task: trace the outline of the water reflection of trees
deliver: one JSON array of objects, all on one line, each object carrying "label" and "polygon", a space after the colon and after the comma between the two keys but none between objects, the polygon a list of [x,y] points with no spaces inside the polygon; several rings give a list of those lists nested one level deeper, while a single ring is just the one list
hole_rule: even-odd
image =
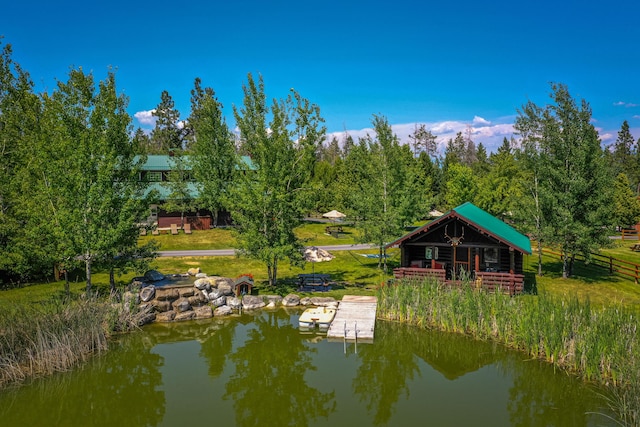
[{"label": "water reflection of trees", "polygon": [[408,397],[409,393],[408,380],[412,380],[417,375],[421,375],[411,342],[407,341],[405,336],[406,326],[387,322],[384,327],[376,328],[375,345],[363,345],[358,347],[358,355],[362,361],[352,385],[353,391],[366,406],[368,412],[374,414],[374,425],[385,425],[390,419],[394,412],[394,406],[401,396]]},{"label": "water reflection of trees", "polygon": [[33,426],[81,425],[86,426],[110,426],[126,425],[149,426],[158,425],[164,417],[165,405],[165,395],[161,390],[162,378],[160,370],[162,363],[162,357],[156,354],[150,353],[149,337],[141,333],[124,337],[120,341],[111,344],[112,348],[109,352],[96,358],[83,367],[73,372],[64,373],[40,380],[31,385],[8,391],[0,396],[0,418],[2,425]]},{"label": "water reflection of trees", "polygon": [[310,353],[317,351],[304,344],[297,330],[291,323],[289,314],[281,310],[273,312],[266,312],[254,318],[255,327],[248,331],[248,338],[244,344],[227,357],[235,364],[235,371],[226,385],[225,399],[233,399],[237,426],[258,426],[267,425],[290,426],[307,426],[311,420],[321,417],[327,417],[336,410],[335,392],[324,393],[307,385],[304,376],[307,371],[315,370]]},{"label": "water reflection of trees", "polygon": [[[551,373],[552,367],[537,360],[533,360],[525,363],[513,353],[505,362],[502,368],[513,376],[515,382],[508,392],[510,397],[507,405],[510,416],[511,425],[522,427],[545,426],[585,426],[589,424],[589,420],[598,416],[587,413],[602,406],[603,400],[596,390],[577,379],[569,377],[559,371]],[[598,417],[599,425],[609,425],[611,420],[602,417]]]},{"label": "water reflection of trees", "polygon": [[426,330],[392,322],[377,322],[375,344],[358,346],[358,355],[362,362],[352,386],[354,393],[366,406],[368,411],[374,415],[374,424],[386,425],[394,414],[394,407],[400,398],[407,398],[409,394],[409,382],[421,374],[417,359],[421,359],[451,381],[490,365],[494,365],[507,376],[513,379],[513,384],[509,389],[509,399],[504,406],[509,415],[511,425],[524,427],[535,426],[585,426],[596,417],[598,422],[608,424],[606,418],[586,413],[603,407],[603,399],[591,388],[579,380],[570,378],[559,372],[554,373],[549,365],[535,360],[524,362],[521,354],[494,343],[478,341],[459,335]]}]

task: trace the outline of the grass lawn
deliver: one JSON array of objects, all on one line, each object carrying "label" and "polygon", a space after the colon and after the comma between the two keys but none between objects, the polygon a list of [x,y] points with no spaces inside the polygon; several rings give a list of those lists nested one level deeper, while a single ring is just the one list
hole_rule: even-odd
[{"label": "grass lawn", "polygon": [[[189,236],[180,231],[178,235],[172,235],[169,233],[165,233],[155,236],[150,234],[140,237],[140,242],[145,242],[153,240],[159,244],[161,250],[182,250],[227,249],[237,247],[232,228],[218,228],[209,230],[194,230]],[[354,244],[356,242],[355,235],[355,230],[352,226],[346,225],[342,226],[343,232],[336,237],[326,234],[325,229],[327,226],[336,224],[309,221],[298,227],[295,230],[296,235],[307,245],[323,246],[332,245]]]},{"label": "grass lawn", "polygon": [[[640,308],[640,285],[636,285],[633,280],[610,274],[605,270],[577,263],[572,279],[562,279],[561,274],[562,263],[557,259],[547,255],[543,259],[543,277],[537,277],[537,258],[535,254],[524,258],[525,281],[539,293],[545,292],[559,297],[575,296],[583,300],[588,298],[594,306],[608,305],[619,303],[635,308]],[[332,291],[325,295],[339,298],[345,294],[373,294],[376,286],[391,277],[377,269],[377,259],[360,256],[365,253],[376,253],[376,250],[363,251],[334,251],[335,258],[329,262],[312,264],[308,263],[303,268],[290,266],[287,262],[281,262],[278,267],[278,277],[282,284],[277,291],[283,293],[295,290],[295,280],[298,274],[314,272],[329,274],[337,284]],[[162,257],[153,261],[153,267],[164,273],[182,273],[191,267],[200,267],[206,274],[233,277],[249,273],[256,279],[256,289],[261,293],[273,293],[274,289],[266,289],[266,267],[258,261],[234,257],[191,257],[169,258]],[[222,249],[234,247],[235,240],[230,229],[215,229],[204,231],[195,231],[190,235],[181,234],[177,235],[144,236],[140,239],[155,239],[161,244],[161,250],[198,249]],[[337,238],[324,234],[326,223],[309,222],[297,228],[295,233],[309,245],[355,244],[355,230],[349,226],[343,226],[344,233]],[[58,282],[20,288],[0,293],[0,304],[9,300],[26,301],[43,301],[52,295],[62,296],[63,282]],[[640,253],[628,249],[635,241],[612,241],[612,247],[601,251],[605,255],[640,264]],[[97,271],[92,277],[96,288],[106,290],[108,286],[108,274]],[[72,275],[72,291],[79,295],[85,289],[81,277]],[[121,287],[141,272],[130,272],[115,278]],[[389,265],[394,266],[399,263],[399,250],[390,251]]]}]

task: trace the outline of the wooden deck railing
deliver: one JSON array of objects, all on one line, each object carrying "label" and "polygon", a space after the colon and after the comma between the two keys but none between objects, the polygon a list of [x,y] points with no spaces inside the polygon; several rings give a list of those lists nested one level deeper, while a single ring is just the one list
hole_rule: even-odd
[{"label": "wooden deck railing", "polygon": [[[524,289],[524,275],[518,274],[491,272],[476,272],[471,285],[492,292],[500,290],[511,295],[521,294]],[[446,280],[446,269],[414,268],[403,267],[394,269],[394,279],[415,278],[424,278],[428,277],[433,278],[439,282],[451,286],[460,286],[465,281],[455,280]]]}]

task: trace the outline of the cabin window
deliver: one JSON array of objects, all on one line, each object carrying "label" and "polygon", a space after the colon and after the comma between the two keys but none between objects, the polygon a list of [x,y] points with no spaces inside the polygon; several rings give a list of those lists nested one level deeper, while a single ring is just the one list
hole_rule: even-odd
[{"label": "cabin window", "polygon": [[428,260],[434,259],[438,259],[438,247],[426,247],[425,250],[425,259]]},{"label": "cabin window", "polygon": [[489,264],[490,263],[497,263],[498,261],[498,249],[496,248],[485,248],[484,251],[484,259],[485,263]]}]

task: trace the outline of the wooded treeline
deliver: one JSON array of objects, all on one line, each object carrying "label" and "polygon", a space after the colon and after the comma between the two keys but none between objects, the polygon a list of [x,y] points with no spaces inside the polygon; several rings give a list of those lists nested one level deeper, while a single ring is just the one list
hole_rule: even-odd
[{"label": "wooded treeline", "polygon": [[[138,247],[139,231],[146,226],[149,204],[157,198],[139,178],[147,154],[170,154],[173,168],[167,184],[170,194],[163,207],[183,213],[198,208],[212,211],[214,225],[221,210],[231,212],[241,252],[266,263],[270,284],[276,284],[279,261],[303,262],[300,242],[292,231],[306,215],[336,209],[343,211],[359,230],[361,241],[377,245],[383,255],[385,244],[403,234],[404,230],[435,208],[444,211],[470,201],[542,242],[557,245],[565,255],[565,274],[570,276],[572,255],[590,253],[605,244],[613,226],[629,227],[640,218],[637,190],[640,180],[640,150],[625,120],[614,144],[604,148],[592,123],[589,103],[572,99],[566,85],[552,84],[549,105],[524,104],[518,111],[513,139],[505,139],[496,152],[488,153],[485,146],[459,133],[439,152],[434,134],[423,125],[417,125],[408,144],[401,144],[384,115],[372,115],[373,133],[357,140],[345,133],[343,140],[328,139],[319,107],[292,90],[283,98],[267,99],[263,80],[248,74],[242,105],[232,107],[238,133],[232,132],[224,117],[223,108],[212,87],[204,87],[200,79],[194,79],[189,116],[184,119],[166,90],[153,112],[156,127],[149,133],[133,128],[126,97],[117,91],[115,74],[110,70],[105,80],[96,83],[92,74],[76,68],[49,93],[36,93],[28,73],[12,60],[11,45],[3,46],[0,61],[0,278],[5,285],[51,275],[53,265],[68,267],[83,263],[90,290],[92,266],[113,271],[139,267],[153,255],[154,247]],[[251,168],[242,160],[242,155],[251,157]],[[197,197],[189,189],[190,185],[199,187]]]}]

